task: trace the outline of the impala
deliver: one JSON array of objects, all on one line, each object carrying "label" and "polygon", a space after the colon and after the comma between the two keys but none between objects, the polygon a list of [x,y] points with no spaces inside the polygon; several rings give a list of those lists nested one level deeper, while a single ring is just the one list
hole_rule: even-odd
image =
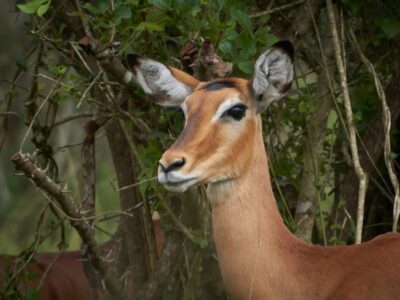
[{"label": "impala", "polygon": [[[43,300],[81,300],[106,299],[105,293],[99,282],[97,285],[97,297],[91,295],[91,288],[83,268],[82,260],[80,251],[69,251],[59,255],[59,253],[39,253],[34,256],[32,261],[24,270],[25,274],[30,274],[31,276],[25,275],[18,287],[20,293],[24,296],[26,287],[37,288],[43,275],[44,277],[43,284],[38,291],[38,299]],[[9,255],[0,255],[0,299],[15,299],[2,294],[4,286],[7,281],[4,277],[8,271],[8,266],[11,266],[16,257]],[[157,253],[161,254],[165,238],[158,216],[153,216],[153,224]],[[100,246],[101,252],[106,253],[112,246],[112,240],[111,240]]]},{"label": "impala", "polygon": [[253,77],[250,81],[239,78],[220,79],[208,82],[199,82],[188,74],[155,61],[131,54],[126,57],[130,68],[125,77],[126,82],[133,80],[147,93],[155,96],[157,103],[166,106],[181,106],[186,118],[184,129],[176,141],[162,156],[159,162],[158,179],[168,190],[182,192],[191,187],[203,184],[207,186],[207,193],[212,209],[213,233],[221,272],[227,289],[235,299],[400,299],[400,235],[388,233],[360,245],[327,247],[307,244],[295,237],[285,226],[279,213],[272,190],[262,132],[260,113],[273,102],[283,97],[289,89],[293,78],[293,47],[289,41],[281,41],[274,45],[257,59]]}]

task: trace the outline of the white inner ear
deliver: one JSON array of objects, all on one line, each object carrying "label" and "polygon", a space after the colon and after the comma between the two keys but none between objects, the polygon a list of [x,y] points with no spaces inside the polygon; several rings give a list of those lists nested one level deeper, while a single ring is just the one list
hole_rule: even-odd
[{"label": "white inner ear", "polygon": [[262,95],[261,105],[265,108],[274,101],[279,99],[285,95],[286,91],[285,87],[290,84],[293,79],[293,67],[291,59],[287,54],[279,49],[272,48],[260,56],[256,62],[254,75],[252,85],[257,98]]},{"label": "white inner ear", "polygon": [[176,78],[168,68],[161,63],[148,59],[141,59],[139,66],[135,68],[136,72],[135,78],[138,83],[143,89],[145,93],[160,97],[158,100],[159,104],[166,106],[175,106],[180,105],[185,98],[192,92],[192,89],[176,79]]}]

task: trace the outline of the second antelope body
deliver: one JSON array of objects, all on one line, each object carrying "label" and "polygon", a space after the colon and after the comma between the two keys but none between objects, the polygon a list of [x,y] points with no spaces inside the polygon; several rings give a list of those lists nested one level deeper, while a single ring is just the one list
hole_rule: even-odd
[{"label": "second antelope body", "polygon": [[293,48],[290,42],[283,41],[277,43],[258,58],[252,80],[237,78],[221,79],[209,82],[200,82],[186,73],[151,60],[128,54],[127,60],[132,72],[126,75],[127,81],[133,79],[149,94],[155,95],[159,104],[166,106],[180,106],[185,113],[186,123],[182,133],[173,145],[165,152],[160,160],[158,179],[167,189],[180,192],[198,184],[207,184],[207,194],[212,207],[213,231],[221,273],[226,287],[234,299],[400,299],[400,236],[396,234],[385,234],[369,242],[359,245],[336,247],[325,247],[307,244],[295,237],[285,226],[277,208],[270,181],[266,152],[264,146],[260,114],[270,103],[283,97],[290,87],[293,76]]}]

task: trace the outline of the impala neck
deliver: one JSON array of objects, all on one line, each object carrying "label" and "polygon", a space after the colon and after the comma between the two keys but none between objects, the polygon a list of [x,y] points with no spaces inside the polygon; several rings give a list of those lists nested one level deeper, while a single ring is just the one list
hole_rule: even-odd
[{"label": "impala neck", "polygon": [[279,213],[273,193],[269,176],[267,159],[262,136],[261,120],[258,120],[257,132],[255,136],[253,159],[246,172],[238,178],[228,182],[211,185],[208,190],[208,196],[212,206],[213,228],[214,236],[220,267],[225,284],[227,288],[235,299],[265,299],[266,294],[271,299],[280,299],[292,296],[290,291],[296,289],[295,285],[299,284],[297,271],[296,247],[308,247],[294,237],[286,227]]}]

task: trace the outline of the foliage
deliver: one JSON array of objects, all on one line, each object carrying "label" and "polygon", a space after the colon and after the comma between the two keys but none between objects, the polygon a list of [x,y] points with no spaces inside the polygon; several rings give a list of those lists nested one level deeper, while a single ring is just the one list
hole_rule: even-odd
[{"label": "foliage", "polygon": [[[129,102],[118,108],[113,104],[103,105],[99,99],[96,89],[115,101],[124,96],[115,78],[97,76],[92,65],[84,66],[81,57],[86,57],[85,49],[67,25],[56,19],[57,26],[50,25],[57,13],[54,0],[30,0],[17,5],[18,9],[31,17],[24,28],[33,39],[24,50],[29,55],[22,55],[12,62],[24,77],[23,90],[13,83],[6,89],[7,95],[15,100],[11,110],[19,117],[8,121],[13,122],[1,157],[5,167],[7,185],[12,192],[12,203],[0,203],[0,247],[1,251],[16,252],[28,245],[34,232],[33,226],[16,226],[24,220],[36,220],[43,203],[43,196],[23,179],[12,175],[11,166],[6,163],[11,155],[17,151],[31,121],[38,112],[29,137],[22,148],[36,155],[40,165],[48,170],[52,179],[65,186],[77,203],[82,196],[79,143],[85,138],[82,128],[85,120],[81,118],[55,126],[57,122],[66,117],[82,113],[94,114],[100,108],[110,120],[117,120],[134,138],[138,161],[136,181],[140,198],[148,202],[152,211],[159,211],[166,232],[182,232],[172,216],[167,214],[165,204],[174,206],[175,195],[168,193],[154,181],[158,160],[162,153],[178,137],[183,125],[183,117],[177,109],[161,109],[139,90],[130,91]],[[134,52],[181,68],[185,67],[180,58],[180,50],[190,40],[200,49],[204,39],[209,38],[220,56],[234,65],[232,76],[251,77],[255,60],[266,49],[278,40],[283,28],[291,29],[291,24],[297,13],[296,9],[256,17],[252,14],[266,9],[260,1],[218,0],[214,1],[152,0],[143,1],[127,0],[82,1],[82,11],[76,10],[71,16],[88,23],[98,42],[103,45],[116,40],[109,48],[122,61],[127,53]],[[315,28],[305,35],[296,57],[296,79],[286,100],[273,105],[264,116],[264,132],[268,147],[271,174],[279,207],[287,225],[295,232],[299,224],[295,222],[296,205],[304,174],[304,163],[307,141],[311,131],[325,131],[322,141],[322,150],[316,159],[316,178],[313,184],[318,196],[318,202],[314,212],[315,224],[312,242],[323,243],[325,234],[329,244],[344,244],[350,241],[354,227],[354,214],[345,220],[349,226],[347,235],[342,234],[345,226],[338,216],[346,210],[346,204],[340,195],[344,179],[351,171],[347,150],[347,135],[343,125],[342,99],[335,72],[331,71],[332,92],[337,104],[326,112],[320,129],[313,126],[320,103],[316,91],[319,81],[318,74],[324,67],[319,39],[326,34],[325,13],[323,7]],[[353,29],[362,48],[377,68],[380,77],[387,87],[392,82],[399,56],[397,44],[400,30],[398,1],[379,3],[375,1],[343,0],[338,4],[349,28]],[[345,45],[349,81],[356,126],[361,140],[375,118],[381,106],[373,82],[351,44],[347,41]],[[101,215],[120,210],[117,201],[119,188],[105,134],[102,128],[96,136],[97,215]],[[60,240],[76,249],[80,238],[68,226],[62,238],[58,224],[66,221],[62,217],[48,214],[44,220],[45,236],[50,235],[38,249],[52,251]],[[186,220],[192,240],[184,246],[190,267],[196,267],[197,252],[215,261],[213,254],[200,252],[212,248],[206,228],[193,226]],[[374,163],[380,170],[372,172],[371,200],[379,192],[385,195],[385,209],[390,213],[392,197],[384,169],[377,158]],[[201,288],[187,278],[185,266],[180,269],[181,279],[172,279],[164,298],[175,297],[189,286],[194,294]],[[109,239],[109,235],[117,230],[118,218],[110,222],[95,222],[96,234],[100,243]],[[366,237],[388,230],[391,220],[384,219],[380,227],[370,223],[377,219],[372,216],[365,222],[369,225]],[[36,290],[27,290],[26,299],[36,299]],[[377,202],[372,200],[368,204],[368,212],[377,208]],[[177,211],[177,217],[182,218],[181,206]],[[51,92],[57,80],[60,84]],[[5,100],[0,110],[5,110]]]}]

